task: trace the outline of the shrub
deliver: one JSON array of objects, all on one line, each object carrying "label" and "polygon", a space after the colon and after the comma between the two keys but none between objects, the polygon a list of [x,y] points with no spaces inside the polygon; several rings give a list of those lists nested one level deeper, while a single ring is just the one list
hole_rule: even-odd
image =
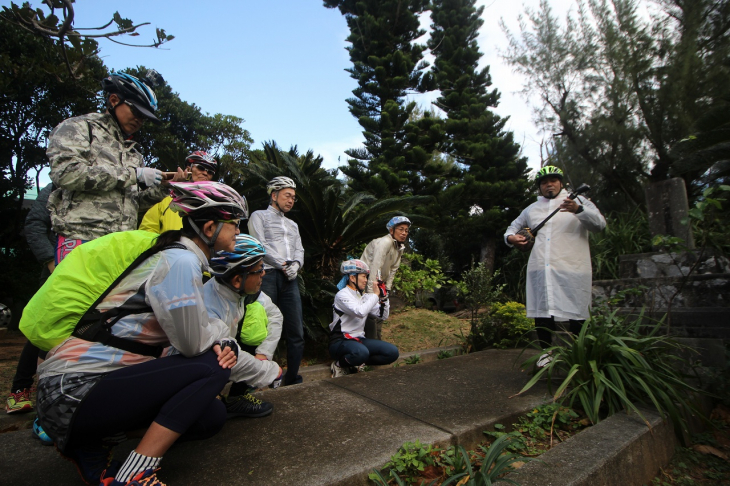
[{"label": "shrub", "polygon": [[410,305],[423,305],[427,293],[433,292],[442,287],[442,285],[453,283],[443,272],[440,264],[437,260],[427,259],[417,254],[411,253],[403,255],[404,264],[402,264],[395,276],[393,284],[393,289],[400,293]]},{"label": "shrub", "polygon": [[487,313],[481,318],[477,326],[473,328],[467,340],[472,349],[479,350],[492,346],[502,349],[513,347],[526,339],[528,333],[534,328],[534,321],[526,317],[525,305],[517,302],[510,302],[504,303],[494,302]]},{"label": "shrub", "polygon": [[[662,417],[671,419],[680,438],[685,436],[688,414],[700,414],[691,402],[699,390],[688,383],[688,377],[683,371],[689,364],[678,355],[692,351],[661,333],[662,321],[650,325],[642,324],[643,316],[624,318],[617,315],[617,310],[604,314],[595,315],[584,324],[580,333],[562,346],[553,346],[546,351],[552,355],[552,361],[533,376],[520,393],[529,389],[541,379],[547,377],[547,386],[555,401],[571,408],[580,406],[593,424],[604,418],[620,411],[633,412],[645,420],[638,407],[648,407],[656,410]],[[538,354],[525,362],[524,366],[534,366],[539,358]],[[553,394],[553,377],[563,379]]]}]

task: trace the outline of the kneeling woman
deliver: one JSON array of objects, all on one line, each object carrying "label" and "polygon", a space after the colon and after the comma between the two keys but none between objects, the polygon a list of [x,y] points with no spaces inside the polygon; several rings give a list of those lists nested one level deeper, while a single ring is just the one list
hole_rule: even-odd
[{"label": "kneeling woman", "polygon": [[[38,414],[42,426],[55,441],[61,454],[74,463],[87,484],[123,485],[140,483],[161,485],[155,475],[163,455],[178,439],[200,439],[212,437],[221,429],[226,419],[225,405],[215,398],[229,379],[230,369],[236,362],[238,347],[227,339],[229,331],[223,322],[209,319],[204,303],[202,276],[213,251],[233,250],[240,220],[248,214],[245,199],[228,186],[213,182],[173,183],[174,198],[169,207],[183,216],[183,229],[161,234],[154,245],[162,250],[145,260],[125,277],[96,307],[102,311],[123,306],[136,306],[139,310],[118,320],[110,330],[115,337],[145,345],[172,346],[176,353],[160,359],[73,337],[52,349],[39,369]],[[123,464],[111,460],[111,448],[126,438],[126,433],[146,429],[142,440]]]},{"label": "kneeling woman", "polygon": [[389,302],[381,293],[377,283],[373,282],[373,293],[363,294],[368,282],[369,268],[362,260],[353,259],[341,263],[341,272],[344,276],[338,286],[341,290],[335,295],[333,321],[330,325],[330,339],[329,352],[334,361],[331,366],[332,376],[334,378],[359,371],[365,365],[384,365],[392,363],[398,359],[400,353],[395,345],[379,340],[366,338],[364,328],[369,315],[386,320],[389,314]]}]

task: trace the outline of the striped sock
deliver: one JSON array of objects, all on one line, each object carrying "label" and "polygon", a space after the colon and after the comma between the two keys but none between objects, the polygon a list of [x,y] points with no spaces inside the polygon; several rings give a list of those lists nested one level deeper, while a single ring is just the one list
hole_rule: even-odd
[{"label": "striped sock", "polygon": [[150,469],[157,469],[163,457],[148,457],[132,451],[120,470],[115,476],[116,480],[124,483],[128,482],[139,474]]}]

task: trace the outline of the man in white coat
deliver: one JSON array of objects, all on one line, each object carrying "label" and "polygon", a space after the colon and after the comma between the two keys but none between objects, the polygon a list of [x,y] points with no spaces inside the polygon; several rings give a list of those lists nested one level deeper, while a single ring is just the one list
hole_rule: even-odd
[{"label": "man in white coat", "polygon": [[[588,233],[605,229],[606,221],[596,206],[586,198],[569,199],[567,191],[562,187],[563,172],[555,166],[545,166],[535,176],[539,194],[536,202],[527,207],[511,224],[505,233],[504,238],[507,245],[523,249],[529,244],[528,238],[517,233],[524,227],[534,228],[557,208],[561,209],[537,234],[528,262],[526,287],[527,317],[534,318],[540,344],[544,350],[551,345],[552,335],[556,328],[555,321],[569,321],[570,332],[575,334],[579,332],[584,321],[588,318],[591,301],[592,272]],[[538,366],[545,366],[550,358],[544,354],[538,362]]]}]

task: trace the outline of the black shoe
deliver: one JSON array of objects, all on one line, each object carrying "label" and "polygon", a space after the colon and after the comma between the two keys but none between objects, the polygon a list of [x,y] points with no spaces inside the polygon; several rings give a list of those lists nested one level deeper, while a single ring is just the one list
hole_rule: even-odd
[{"label": "black shoe", "polygon": [[285,378],[283,383],[281,383],[285,386],[286,386],[303,383],[303,379],[301,375],[298,374],[293,381],[288,381],[286,377]]},{"label": "black shoe", "polygon": [[255,418],[267,416],[273,412],[273,404],[261,400],[248,393],[243,395],[233,396],[228,396],[225,400],[228,418],[237,417],[244,417]]}]

